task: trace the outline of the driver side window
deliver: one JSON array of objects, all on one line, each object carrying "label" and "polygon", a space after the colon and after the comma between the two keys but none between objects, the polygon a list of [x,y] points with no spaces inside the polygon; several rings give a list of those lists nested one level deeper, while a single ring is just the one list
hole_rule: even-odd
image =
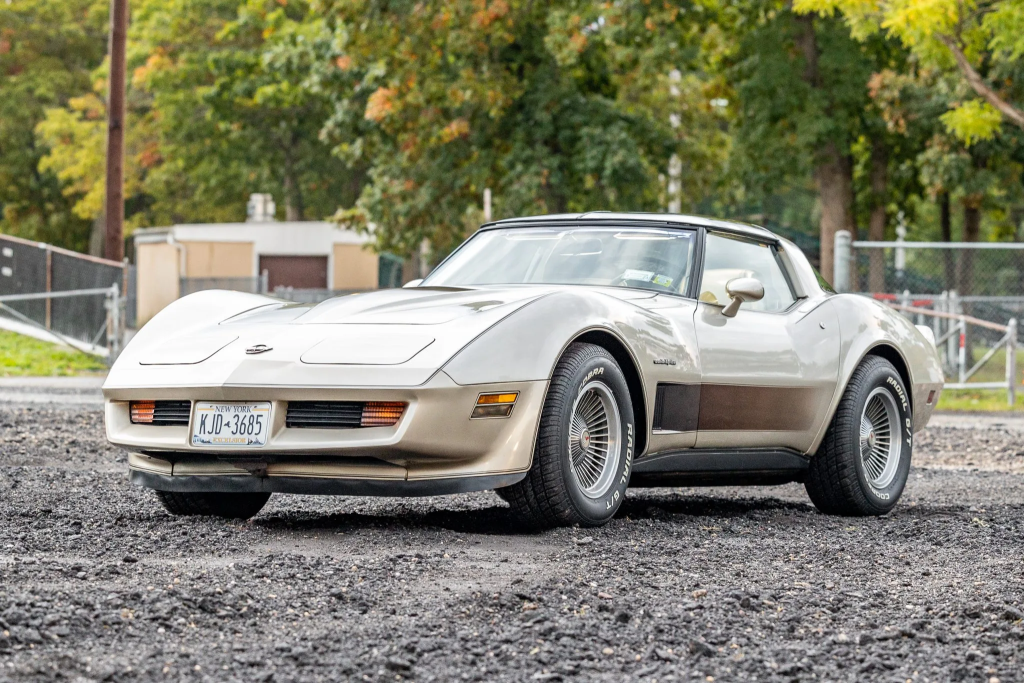
[{"label": "driver side window", "polygon": [[707,232],[703,271],[699,299],[704,302],[723,306],[730,301],[726,291],[726,284],[734,278],[749,277],[758,279],[764,287],[765,295],[762,300],[744,304],[743,310],[774,312],[785,310],[795,302],[795,297],[771,245],[721,233]]}]

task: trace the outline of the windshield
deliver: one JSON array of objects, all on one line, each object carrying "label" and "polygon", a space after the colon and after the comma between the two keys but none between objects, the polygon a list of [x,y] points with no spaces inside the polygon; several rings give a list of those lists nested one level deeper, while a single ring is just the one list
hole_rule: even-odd
[{"label": "windshield", "polygon": [[479,232],[424,280],[423,286],[466,286],[500,284],[558,284],[631,287],[685,295],[691,276],[695,235],[693,231],[631,228],[604,228],[582,227],[549,229],[531,228],[496,229]]}]

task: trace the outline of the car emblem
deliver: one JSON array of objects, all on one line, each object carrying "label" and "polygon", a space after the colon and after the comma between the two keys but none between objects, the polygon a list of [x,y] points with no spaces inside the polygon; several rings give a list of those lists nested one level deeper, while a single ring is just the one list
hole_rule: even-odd
[{"label": "car emblem", "polygon": [[264,353],[272,350],[272,347],[268,346],[264,344],[257,344],[246,349],[245,353],[249,355],[254,355]]}]

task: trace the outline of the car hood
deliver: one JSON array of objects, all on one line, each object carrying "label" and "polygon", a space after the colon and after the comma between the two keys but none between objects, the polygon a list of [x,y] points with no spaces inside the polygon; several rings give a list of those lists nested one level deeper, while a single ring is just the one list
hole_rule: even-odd
[{"label": "car hood", "polygon": [[[308,386],[417,386],[424,383],[462,348],[504,317],[559,288],[527,286],[472,288],[418,288],[386,290],[342,296],[317,304],[297,304],[251,295],[227,297],[228,292],[206,293],[202,301],[179,300],[147,325],[122,353],[108,376],[105,388],[247,385]],[[645,292],[608,290],[620,298],[647,297]],[[222,295],[235,309],[216,309],[216,294]]]}]

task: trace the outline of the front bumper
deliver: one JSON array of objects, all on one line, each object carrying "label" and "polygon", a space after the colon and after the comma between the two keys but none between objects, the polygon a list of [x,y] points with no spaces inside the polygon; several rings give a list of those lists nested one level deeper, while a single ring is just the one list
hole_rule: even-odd
[{"label": "front bumper", "polygon": [[[133,482],[156,489],[175,491],[268,491],[357,495],[429,495],[487,489],[509,485],[521,479],[530,468],[539,419],[547,387],[546,381],[459,386],[441,371],[424,386],[408,388],[359,388],[218,386],[214,387],[123,389],[107,390],[105,412],[108,441],[128,450]],[[131,424],[127,401],[160,399],[231,401],[272,401],[271,429],[267,445],[258,449],[192,447],[189,443],[191,426],[159,426]],[[405,401],[409,406],[396,426],[347,429],[288,428],[285,423],[286,405],[290,400]],[[469,419],[479,393],[519,391],[519,396],[510,418]]]}]

